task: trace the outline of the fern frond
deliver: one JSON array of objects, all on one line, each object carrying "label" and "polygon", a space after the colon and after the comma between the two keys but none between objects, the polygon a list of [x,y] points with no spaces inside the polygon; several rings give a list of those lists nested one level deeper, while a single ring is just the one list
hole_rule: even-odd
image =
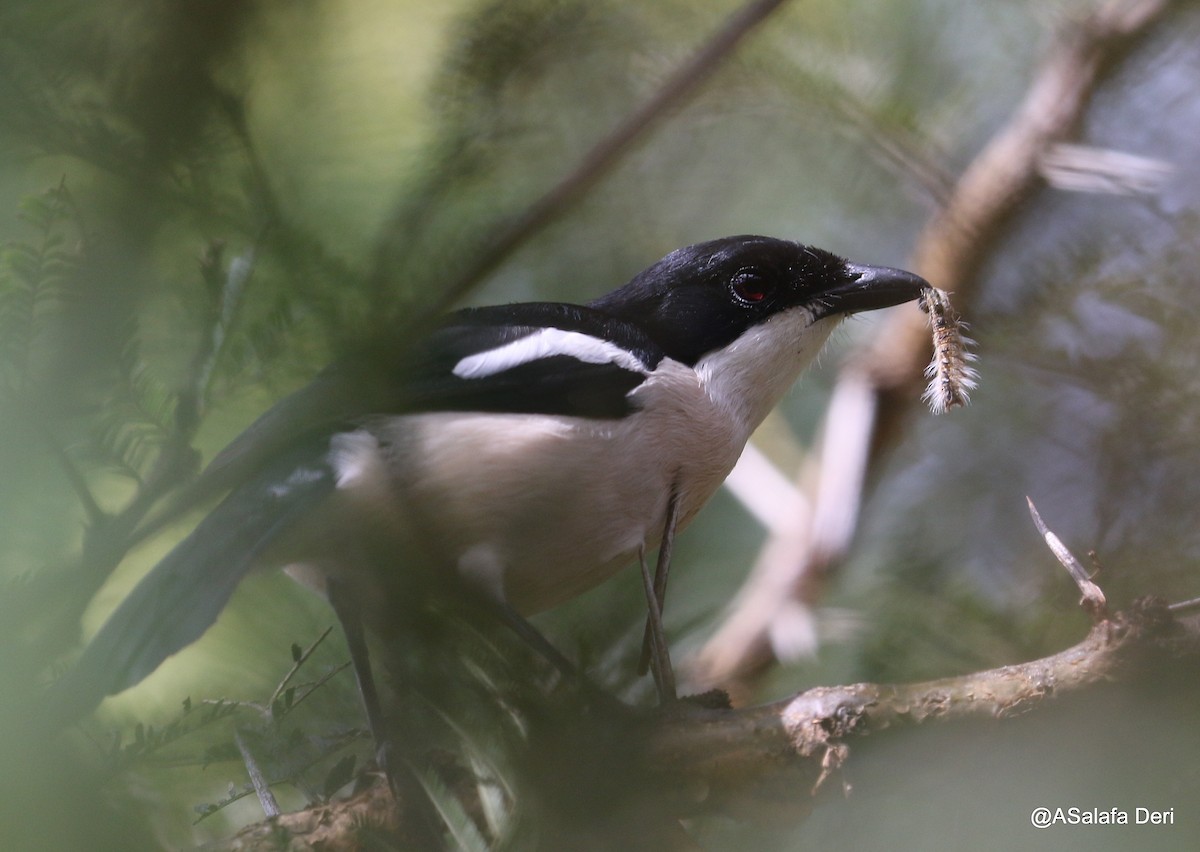
[{"label": "fern frond", "polygon": [[130,331],[118,360],[118,376],[110,394],[102,404],[92,430],[93,442],[103,462],[116,472],[140,482],[144,473],[172,433],[176,398],[155,375],[140,355],[139,340],[135,331]]},{"label": "fern frond", "polygon": [[40,194],[27,197],[20,202],[18,217],[36,233],[28,240],[8,243],[0,254],[0,386],[11,393],[28,385],[31,365],[36,362],[40,344],[47,329],[61,311],[71,282],[78,272],[80,261],[80,247],[68,248],[68,229],[72,227],[73,209],[64,183]]}]

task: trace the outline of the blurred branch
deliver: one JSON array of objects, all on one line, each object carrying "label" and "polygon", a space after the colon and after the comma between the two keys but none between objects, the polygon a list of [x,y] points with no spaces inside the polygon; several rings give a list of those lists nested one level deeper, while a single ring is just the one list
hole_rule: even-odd
[{"label": "blurred branch", "polygon": [[1168,610],[1172,612],[1183,612],[1190,609],[1200,609],[1200,597],[1199,597],[1173,603],[1168,606]]},{"label": "blurred branch", "polygon": [[1068,191],[1125,195],[1152,194],[1159,192],[1175,172],[1173,164],[1160,160],[1092,146],[1061,143],[1049,147],[1040,160],[1040,173],[1050,186]]},{"label": "blurred branch", "polygon": [[[753,0],[743,6],[686,62],[667,78],[659,90],[585,154],[577,167],[511,220],[500,225],[480,243],[482,248],[466,268],[438,293],[437,297],[409,315],[405,327],[410,330],[419,330],[455,304],[494,271],[517,250],[577,203],[672,112],[691,98],[731,55],[745,37],[784,4],[785,0]],[[384,290],[391,270],[389,265],[379,262],[373,275],[374,290]],[[393,256],[392,244],[403,240],[405,235],[393,232],[380,253],[381,258]]]},{"label": "blurred branch", "polygon": [[[769,541],[723,624],[691,663],[692,676],[701,688],[720,686],[738,693],[782,654],[775,636],[815,635],[796,627],[797,621],[812,621],[806,610],[820,598],[827,575],[842,558],[850,545],[866,480],[886,450],[899,439],[913,401],[918,399],[930,346],[924,318],[916,308],[896,310],[870,346],[848,361],[833,397],[852,396],[860,400],[856,406],[830,406],[821,430],[822,439],[815,456],[803,465],[816,493],[811,511],[794,519],[796,530],[781,534],[802,545],[794,550]],[[935,286],[954,291],[959,308],[969,315],[976,274],[1014,209],[1040,187],[1043,156],[1072,135],[1102,74],[1141,35],[1171,7],[1169,0],[1114,0],[1060,31],[1012,118],[964,171],[942,206],[925,225],[915,246],[912,268]],[[791,647],[791,653],[816,650]]]}]

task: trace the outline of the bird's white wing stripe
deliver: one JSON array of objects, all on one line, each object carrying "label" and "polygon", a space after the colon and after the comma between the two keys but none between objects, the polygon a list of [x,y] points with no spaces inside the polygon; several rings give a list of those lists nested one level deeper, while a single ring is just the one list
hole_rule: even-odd
[{"label": "bird's white wing stripe", "polygon": [[452,371],[455,376],[465,379],[485,378],[527,363],[554,356],[565,355],[586,363],[600,364],[611,363],[624,369],[644,374],[649,372],[648,367],[633,353],[613,343],[579,332],[550,328],[545,328],[527,336],[496,348],[460,359]]}]

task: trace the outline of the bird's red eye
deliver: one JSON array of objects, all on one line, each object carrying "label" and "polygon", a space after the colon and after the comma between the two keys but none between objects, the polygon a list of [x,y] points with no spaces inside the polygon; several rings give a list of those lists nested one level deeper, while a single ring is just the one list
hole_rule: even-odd
[{"label": "bird's red eye", "polygon": [[740,301],[746,304],[755,304],[764,301],[770,293],[770,286],[764,276],[754,270],[740,270],[731,280],[730,287],[735,297]]}]

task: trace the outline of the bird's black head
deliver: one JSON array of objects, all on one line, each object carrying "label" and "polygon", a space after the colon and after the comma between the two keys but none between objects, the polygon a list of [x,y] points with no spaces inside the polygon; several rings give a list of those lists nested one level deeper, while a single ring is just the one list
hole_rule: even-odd
[{"label": "bird's black head", "polygon": [[823,250],[788,241],[759,236],[734,236],[693,245],[674,251],[633,278],[627,285],[592,302],[591,306],[641,326],[672,358],[692,366],[706,353],[728,345],[751,328],[794,308],[808,311],[813,322],[828,316],[887,307],[917,298],[927,282],[913,274],[894,269],[856,265]]}]

